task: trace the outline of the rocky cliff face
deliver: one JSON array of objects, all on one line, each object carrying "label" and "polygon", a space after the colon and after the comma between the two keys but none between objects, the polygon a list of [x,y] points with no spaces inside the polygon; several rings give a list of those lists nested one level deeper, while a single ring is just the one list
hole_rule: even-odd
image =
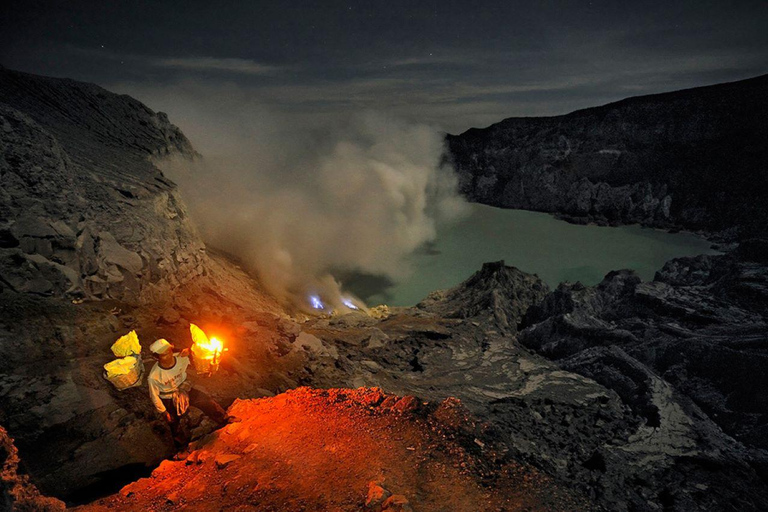
[{"label": "rocky cliff face", "polygon": [[638,223],[662,227],[678,226],[713,231],[736,229],[727,235],[745,237],[766,232],[768,217],[764,204],[768,196],[768,175],[765,164],[768,153],[768,124],[768,75],[749,80],[630,99],[561,116],[542,118],[510,118],[484,129],[472,129],[458,136],[447,135],[449,151],[459,175],[461,190],[470,200],[495,206],[550,212],[575,222]]},{"label": "rocky cliff face", "polygon": [[[269,318],[276,330],[282,311],[245,273],[223,257],[208,252],[188,216],[174,184],[165,178],[152,162],[170,155],[185,158],[197,157],[185,136],[161,113],[155,113],[131,97],[115,95],[95,85],[37,76],[0,69],[0,422],[15,439],[26,467],[43,492],[74,500],[77,494],[140,473],[170,454],[171,446],[147,401],[146,388],[118,392],[101,377],[101,366],[112,359],[109,347],[117,337],[135,328],[145,348],[158,337],[167,337],[181,346],[189,343],[188,321],[229,329]],[[271,360],[266,346],[244,346],[229,386],[214,388],[220,399],[231,400],[246,388],[256,397],[258,386],[289,387],[291,383],[276,363],[274,378],[259,378],[257,369]],[[235,333],[247,339],[250,333],[243,331]]]},{"label": "rocky cliff face", "polygon": [[174,184],[166,180],[151,160],[172,154],[193,158],[195,154],[185,136],[161,113],[155,113],[131,97],[115,95],[94,85],[0,70],[0,213],[0,285],[15,291],[45,296],[116,299],[131,302],[152,302],[172,288],[204,272],[205,264],[204,246],[189,220]]}]

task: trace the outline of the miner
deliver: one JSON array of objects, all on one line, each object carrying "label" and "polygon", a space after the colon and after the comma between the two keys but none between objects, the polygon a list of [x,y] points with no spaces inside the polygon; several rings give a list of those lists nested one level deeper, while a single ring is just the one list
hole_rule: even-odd
[{"label": "miner", "polygon": [[150,371],[148,378],[149,395],[154,406],[170,425],[174,443],[177,448],[185,448],[189,441],[189,434],[182,425],[182,420],[190,405],[198,408],[220,427],[227,423],[228,417],[224,409],[206,393],[194,387],[187,379],[186,370],[190,363],[190,351],[185,349],[178,353],[174,353],[174,346],[165,339],[158,339],[150,347],[150,351],[157,362]]}]

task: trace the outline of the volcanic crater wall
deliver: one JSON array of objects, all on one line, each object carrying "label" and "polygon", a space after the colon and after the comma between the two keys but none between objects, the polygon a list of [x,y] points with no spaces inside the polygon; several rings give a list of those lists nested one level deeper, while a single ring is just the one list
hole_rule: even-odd
[{"label": "volcanic crater wall", "polygon": [[[127,329],[137,327],[143,339],[178,334],[188,327],[183,322],[207,309],[239,326],[243,343],[231,345],[240,368],[230,368],[223,382],[231,396],[259,396],[303,384],[318,386],[376,386],[433,400],[456,395],[509,446],[508,456],[531,464],[609,510],[761,510],[768,501],[765,422],[762,373],[766,327],[765,241],[745,243],[731,255],[679,259],[669,262],[650,284],[628,271],[613,272],[596,288],[566,283],[551,293],[540,279],[499,263],[490,264],[456,288],[432,294],[416,307],[375,318],[358,313],[297,324],[277,314],[245,287],[246,278],[207,254],[174,188],[151,163],[168,154],[195,157],[188,141],[163,117],[130,98],[114,95],[96,86],[0,70],[0,421],[13,436],[34,483],[44,492],[75,501],[73,491],[101,488],[118,473],[154,464],[170,453],[143,387],[117,393],[99,375],[111,342]],[[612,168],[580,177],[572,139],[559,154],[531,133],[529,169],[550,173],[553,179],[603,180],[613,190],[646,180],[647,167],[639,166],[634,176]],[[649,223],[681,222],[685,217],[677,187],[661,179],[637,187],[650,188]],[[705,195],[689,200],[700,221],[715,218]],[[651,144],[654,136],[639,129],[628,132],[626,144]],[[599,214],[592,211],[578,218],[626,222],[636,217]],[[579,117],[576,113],[559,120],[519,121],[547,132],[546,124]],[[178,291],[191,281],[195,298],[208,297],[202,307]],[[529,197],[558,197],[557,190],[536,186]],[[732,211],[721,223],[748,226]],[[493,151],[482,151],[473,160],[493,163]],[[467,444],[478,454],[486,448],[474,438]],[[583,119],[581,136],[593,132]]]},{"label": "volcanic crater wall", "polygon": [[494,206],[549,212],[575,222],[638,223],[661,227],[681,227],[714,231],[729,230],[728,238],[765,235],[768,216],[764,203],[768,197],[768,74],[748,80],[629,99],[556,117],[526,118],[509,118],[484,129],[471,129],[460,135],[447,135],[449,151],[459,175],[461,192],[473,201]]}]

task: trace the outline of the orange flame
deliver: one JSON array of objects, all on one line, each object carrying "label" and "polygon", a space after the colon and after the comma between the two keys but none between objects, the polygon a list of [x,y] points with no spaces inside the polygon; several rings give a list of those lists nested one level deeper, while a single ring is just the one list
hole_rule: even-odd
[{"label": "orange flame", "polygon": [[208,339],[207,335],[199,327],[194,324],[190,324],[190,331],[192,336],[193,342],[192,350],[196,358],[210,360],[215,364],[218,364],[218,359],[223,349],[223,345],[222,341],[215,337]]},{"label": "orange flame", "polygon": [[206,354],[204,358],[209,359],[213,359],[219,354],[220,354],[223,348],[223,343],[219,340],[214,337],[209,339],[209,343],[205,344],[197,344],[200,349],[204,349],[201,351]]}]

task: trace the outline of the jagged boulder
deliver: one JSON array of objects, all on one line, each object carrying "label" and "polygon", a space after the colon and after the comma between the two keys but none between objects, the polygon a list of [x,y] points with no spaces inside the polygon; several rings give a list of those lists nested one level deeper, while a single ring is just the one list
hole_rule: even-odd
[{"label": "jagged boulder", "polygon": [[507,267],[503,261],[492,263],[485,263],[481,270],[454,288],[443,291],[434,292],[416,306],[420,309],[447,318],[466,318],[481,317],[491,319],[497,327],[511,334],[516,334],[518,325],[529,307],[540,302],[549,291],[548,285],[536,276],[521,271],[514,267]]}]

